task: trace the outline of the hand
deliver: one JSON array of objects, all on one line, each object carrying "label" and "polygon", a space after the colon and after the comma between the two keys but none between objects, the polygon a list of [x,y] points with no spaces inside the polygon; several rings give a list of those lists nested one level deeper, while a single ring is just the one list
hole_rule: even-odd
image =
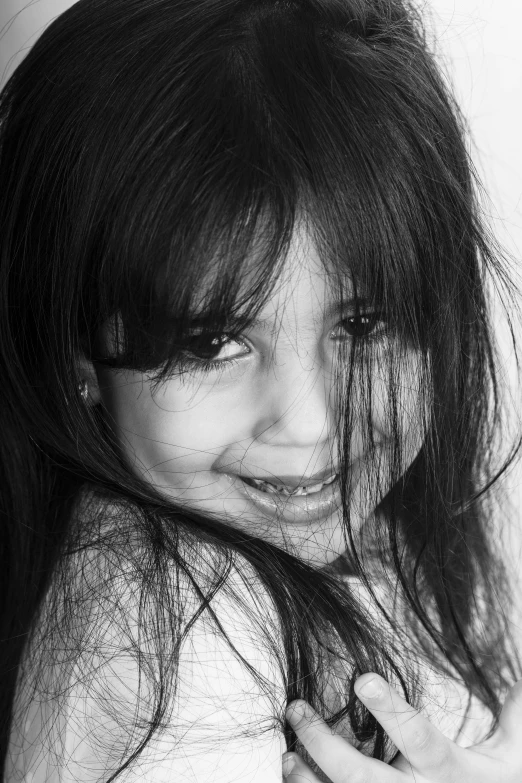
[{"label": "hand", "polygon": [[[408,704],[386,681],[376,674],[366,673],[355,682],[356,694],[385,730],[400,753],[391,765],[366,756],[354,748],[350,743],[334,733],[304,700],[294,701],[289,705],[286,716],[298,737],[316,763],[334,783],[405,783],[410,780],[419,783],[522,783],[522,680],[517,681],[509,692],[501,714],[499,726],[491,738],[480,744],[463,749],[446,737],[422,715]],[[283,770],[288,760],[295,762],[293,768],[286,778],[287,783],[320,783],[319,779],[296,753],[285,753]],[[362,692],[371,683],[375,686],[375,694]]]}]

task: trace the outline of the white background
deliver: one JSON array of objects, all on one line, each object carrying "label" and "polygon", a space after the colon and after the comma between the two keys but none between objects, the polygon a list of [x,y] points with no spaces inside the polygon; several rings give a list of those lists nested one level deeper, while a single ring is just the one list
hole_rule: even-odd
[{"label": "white background", "polygon": [[[471,130],[471,152],[490,197],[488,212],[495,233],[522,271],[522,0],[418,0],[426,17],[430,37],[446,69]],[[47,24],[73,3],[69,0],[0,0],[0,86]],[[522,494],[522,463],[507,479],[522,539]],[[509,361],[507,341],[502,339],[508,371],[513,371],[513,363]],[[518,405],[514,411],[514,420],[521,418]]]}]

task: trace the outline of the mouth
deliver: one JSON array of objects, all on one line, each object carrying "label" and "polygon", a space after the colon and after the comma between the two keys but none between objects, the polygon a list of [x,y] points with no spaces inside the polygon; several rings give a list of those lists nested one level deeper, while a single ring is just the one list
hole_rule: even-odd
[{"label": "mouth", "polygon": [[326,520],[340,508],[342,501],[339,474],[334,474],[322,482],[307,486],[300,486],[292,490],[283,485],[272,484],[266,481],[239,476],[229,476],[237,489],[242,496],[247,498],[254,507],[272,520],[277,518],[290,524],[309,524]]}]

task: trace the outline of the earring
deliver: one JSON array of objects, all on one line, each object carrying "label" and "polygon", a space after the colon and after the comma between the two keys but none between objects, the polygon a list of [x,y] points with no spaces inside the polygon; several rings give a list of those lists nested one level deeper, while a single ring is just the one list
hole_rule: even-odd
[{"label": "earring", "polygon": [[78,385],[78,389],[80,394],[84,402],[87,402],[89,395],[89,388],[88,381],[84,379],[85,380],[81,381]]}]

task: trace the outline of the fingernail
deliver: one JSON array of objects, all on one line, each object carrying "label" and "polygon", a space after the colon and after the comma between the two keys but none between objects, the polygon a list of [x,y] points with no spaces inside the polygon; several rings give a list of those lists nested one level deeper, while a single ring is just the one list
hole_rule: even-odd
[{"label": "fingernail", "polygon": [[286,717],[289,722],[297,722],[303,718],[305,714],[305,706],[300,702],[292,703],[287,709],[286,713]]},{"label": "fingernail", "polygon": [[282,760],[283,758],[282,766],[283,774],[286,778],[290,774],[294,767],[295,767],[296,761],[295,757],[283,755]]},{"label": "fingernail", "polygon": [[366,698],[375,698],[381,695],[383,689],[381,681],[375,678],[373,678],[366,683],[360,688],[359,693]]}]

